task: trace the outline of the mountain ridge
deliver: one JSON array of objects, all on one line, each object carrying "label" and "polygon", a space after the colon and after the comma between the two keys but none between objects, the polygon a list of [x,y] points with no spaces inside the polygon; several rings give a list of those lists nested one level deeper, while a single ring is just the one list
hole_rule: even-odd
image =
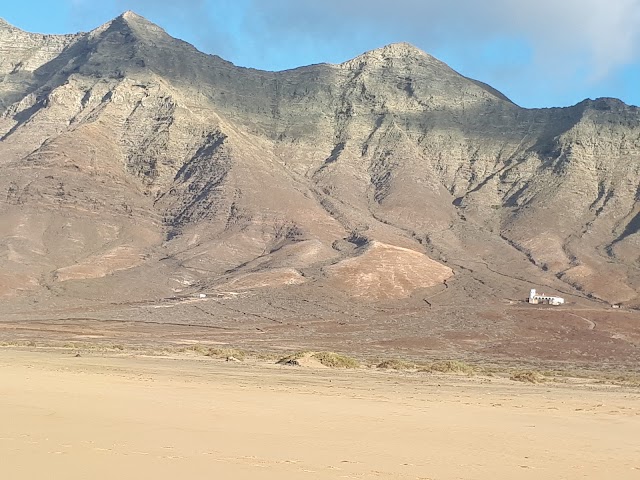
[{"label": "mountain ridge", "polygon": [[[277,72],[248,69],[203,53],[130,11],[88,33],[68,36],[25,37],[21,42],[40,45],[31,67],[24,68],[25,49],[5,43],[7,63],[0,86],[0,152],[7,175],[0,182],[4,267],[0,293],[12,303],[34,295],[44,301],[84,302],[88,298],[163,298],[179,293],[239,288],[244,292],[277,291],[298,305],[304,293],[318,299],[345,294],[364,301],[385,302],[433,297],[434,289],[447,287],[437,298],[454,305],[521,297],[530,284],[545,286],[578,301],[639,305],[640,269],[637,253],[640,242],[637,225],[640,166],[640,112],[616,99],[586,100],[570,108],[523,109],[483,82],[466,78],[425,52],[405,43],[386,45],[337,65],[320,64]],[[398,289],[389,289],[388,277],[398,279]],[[135,283],[145,277],[147,291]]]},{"label": "mountain ridge", "polygon": [[[279,73],[322,65],[339,66],[347,65],[359,60],[391,53],[403,57],[419,57],[426,58],[451,70],[447,64],[410,43],[399,41],[368,50],[357,56],[339,63],[322,63],[310,65],[302,65],[283,70],[261,70],[250,67],[236,65],[231,62],[223,60],[227,63],[239,69],[251,70],[266,73]],[[157,33],[162,33],[173,40],[187,45],[201,54],[206,56],[222,58],[215,54],[202,52],[187,42],[170,36],[163,28],[131,10],[127,10],[118,16],[88,32],[61,34],[31,33],[12,24],[0,16],[0,26],[26,34],[31,35],[49,37],[75,37],[92,34],[106,30],[113,22],[122,21],[134,27],[145,27]],[[476,79],[464,77],[475,83],[481,84],[482,88],[486,87],[495,91],[497,96],[502,96],[504,100],[512,101],[502,93],[487,84]],[[587,101],[595,101],[612,98],[624,103],[622,100],[611,97],[599,97],[594,99],[586,98],[574,106]],[[571,108],[569,107],[547,107],[541,108]],[[537,110],[542,109],[534,107],[528,110]],[[463,76],[454,70],[452,70],[459,75]]]}]

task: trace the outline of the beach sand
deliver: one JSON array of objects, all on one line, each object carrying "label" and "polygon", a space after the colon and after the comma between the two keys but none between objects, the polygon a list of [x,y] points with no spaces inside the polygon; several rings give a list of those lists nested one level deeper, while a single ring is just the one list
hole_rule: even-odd
[{"label": "beach sand", "polygon": [[233,363],[205,358],[178,358],[87,355],[77,358],[67,351],[0,348],[0,477],[6,479],[354,479],[640,479],[640,391],[618,387],[575,385],[526,385],[504,379],[391,373],[364,369],[352,371],[277,366],[262,362]]}]

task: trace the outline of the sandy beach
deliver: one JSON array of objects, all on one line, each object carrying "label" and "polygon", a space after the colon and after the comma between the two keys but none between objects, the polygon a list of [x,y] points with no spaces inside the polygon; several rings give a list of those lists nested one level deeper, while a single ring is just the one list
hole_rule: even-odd
[{"label": "sandy beach", "polygon": [[545,479],[640,479],[640,390],[608,386],[554,385],[526,385],[504,379],[406,374],[364,370],[347,371],[276,366],[263,362],[230,363],[208,358],[177,358],[89,355],[77,358],[70,352],[1,348],[0,355],[0,452],[3,479],[223,478],[244,479]]}]

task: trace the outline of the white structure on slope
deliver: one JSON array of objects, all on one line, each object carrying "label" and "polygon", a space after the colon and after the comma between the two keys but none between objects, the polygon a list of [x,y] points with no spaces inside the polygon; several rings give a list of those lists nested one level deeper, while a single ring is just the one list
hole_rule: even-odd
[{"label": "white structure on slope", "polygon": [[528,302],[532,304],[548,304],[556,306],[561,305],[565,303],[565,299],[561,297],[548,296],[544,294],[538,294],[535,289],[531,289],[529,299],[528,297]]}]

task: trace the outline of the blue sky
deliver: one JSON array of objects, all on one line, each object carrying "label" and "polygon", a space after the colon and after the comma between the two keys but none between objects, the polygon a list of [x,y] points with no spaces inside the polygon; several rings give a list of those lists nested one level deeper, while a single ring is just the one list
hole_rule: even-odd
[{"label": "blue sky", "polygon": [[442,60],[464,75],[489,83],[520,105],[527,107],[568,106],[587,98],[606,96],[620,98],[628,104],[640,105],[640,0],[258,0],[22,0],[5,2],[0,7],[0,16],[23,30],[46,33],[66,33],[91,30],[127,10],[133,10],[161,26],[172,35],[188,41],[204,52],[217,54],[239,65],[270,70],[278,70],[320,62],[340,63],[365,51],[393,42],[407,41]]}]

